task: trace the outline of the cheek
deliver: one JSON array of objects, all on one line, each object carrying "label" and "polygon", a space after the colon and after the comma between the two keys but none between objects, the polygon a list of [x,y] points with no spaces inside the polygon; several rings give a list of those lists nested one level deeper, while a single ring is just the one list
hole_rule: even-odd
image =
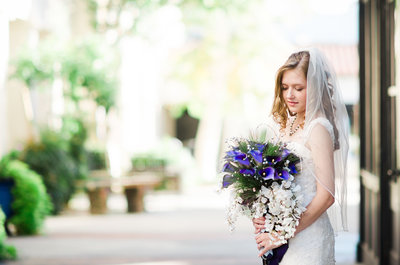
[{"label": "cheek", "polygon": [[282,90],[281,92],[281,96],[285,101],[286,99],[287,91],[286,90]]},{"label": "cheek", "polygon": [[302,97],[302,100],[303,104],[307,104],[306,103],[307,96],[306,93],[303,93],[301,99]]}]

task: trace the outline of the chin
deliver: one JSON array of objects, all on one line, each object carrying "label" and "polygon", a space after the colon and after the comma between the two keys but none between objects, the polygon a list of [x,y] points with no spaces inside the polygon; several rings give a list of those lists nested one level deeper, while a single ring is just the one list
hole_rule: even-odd
[{"label": "chin", "polygon": [[293,108],[291,109],[289,108],[290,113],[295,114],[304,112],[304,110],[297,108]]}]

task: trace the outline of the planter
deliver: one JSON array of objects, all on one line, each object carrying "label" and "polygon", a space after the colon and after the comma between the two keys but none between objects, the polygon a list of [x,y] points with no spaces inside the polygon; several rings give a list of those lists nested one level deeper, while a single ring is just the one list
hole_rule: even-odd
[{"label": "planter", "polygon": [[105,214],[107,211],[107,202],[109,191],[109,187],[96,187],[92,189],[87,191],[89,197],[90,205],[90,213],[95,214]]},{"label": "planter", "polygon": [[13,196],[12,195],[11,190],[14,186],[14,180],[10,179],[1,179],[0,182],[0,204],[3,211],[6,217],[6,220],[10,218],[12,214],[12,210],[11,205],[13,200]]},{"label": "planter", "polygon": [[161,180],[159,176],[147,173],[143,173],[141,174],[137,174],[133,176],[122,177],[118,179],[118,184],[123,187],[127,202],[127,210],[129,213],[140,212],[145,211],[144,202],[144,197],[147,190],[152,189],[157,185],[159,185]]},{"label": "planter", "polygon": [[144,198],[146,188],[144,187],[128,187],[130,188],[125,188],[125,194],[127,201],[127,211],[131,213],[134,212],[142,212],[144,211],[144,207],[143,196]]},{"label": "planter", "polygon": [[89,179],[86,183],[86,188],[90,203],[90,213],[95,214],[103,214],[107,213],[107,204],[108,196],[110,192],[111,182],[111,176],[107,170],[92,170]]}]

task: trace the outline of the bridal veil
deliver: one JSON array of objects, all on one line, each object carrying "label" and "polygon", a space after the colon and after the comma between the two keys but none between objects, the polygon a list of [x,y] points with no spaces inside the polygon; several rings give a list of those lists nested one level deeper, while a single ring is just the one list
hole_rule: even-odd
[{"label": "bridal veil", "polygon": [[315,120],[321,118],[328,120],[331,126],[331,132],[334,149],[334,172],[328,176],[316,176],[317,180],[335,197],[335,204],[328,210],[331,220],[332,225],[335,231],[347,230],[347,202],[346,179],[346,171],[348,151],[349,145],[348,141],[349,131],[349,120],[345,105],[338,85],[336,76],[333,69],[324,56],[319,50],[313,48],[307,50],[310,56],[307,74],[307,94],[304,130],[306,132],[311,130]]}]

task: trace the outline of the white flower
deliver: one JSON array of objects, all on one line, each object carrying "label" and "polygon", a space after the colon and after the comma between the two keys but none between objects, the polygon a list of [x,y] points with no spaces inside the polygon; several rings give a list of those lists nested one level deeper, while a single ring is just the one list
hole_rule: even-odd
[{"label": "white flower", "polygon": [[231,193],[229,205],[227,209],[227,221],[232,232],[235,228],[235,224],[239,215],[244,215],[250,218],[257,218],[265,216],[265,232],[277,232],[278,239],[276,244],[282,243],[286,243],[289,238],[293,237],[299,222],[301,215],[306,209],[302,204],[303,196],[301,193],[301,187],[290,181],[283,181],[279,185],[276,181],[269,187],[262,187],[261,189],[256,195],[254,202],[249,204],[243,204],[243,200],[240,195],[243,190],[235,191],[235,189],[229,189]]}]

